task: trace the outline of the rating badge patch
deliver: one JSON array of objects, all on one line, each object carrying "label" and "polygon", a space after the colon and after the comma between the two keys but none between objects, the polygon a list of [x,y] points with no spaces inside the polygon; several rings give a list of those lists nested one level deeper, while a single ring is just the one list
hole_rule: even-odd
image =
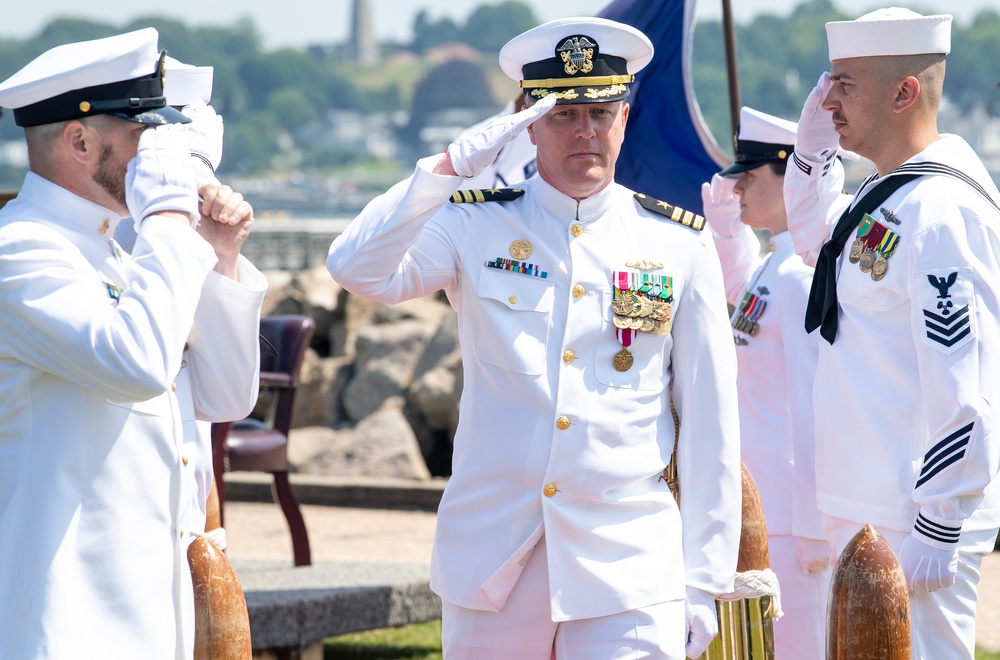
[{"label": "rating badge patch", "polygon": [[971,269],[967,268],[947,269],[918,274],[915,284],[919,298],[918,303],[922,309],[924,337],[925,343],[946,354],[950,354],[973,339],[976,334],[974,319],[974,295]]}]

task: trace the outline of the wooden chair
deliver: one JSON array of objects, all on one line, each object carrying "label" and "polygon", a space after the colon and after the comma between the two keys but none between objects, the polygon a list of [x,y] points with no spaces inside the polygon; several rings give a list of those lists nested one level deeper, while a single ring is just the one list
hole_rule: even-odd
[{"label": "wooden chair", "polygon": [[220,525],[223,518],[225,496],[222,477],[223,471],[263,471],[273,475],[273,489],[289,526],[293,544],[294,564],[300,566],[311,565],[311,555],[306,527],[288,477],[287,444],[292,419],[293,405],[303,359],[315,329],[315,323],[310,317],[302,315],[262,316],[260,323],[261,350],[260,385],[261,397],[271,397],[270,409],[265,422],[250,418],[240,421],[213,424],[212,433],[216,487],[218,492]]}]

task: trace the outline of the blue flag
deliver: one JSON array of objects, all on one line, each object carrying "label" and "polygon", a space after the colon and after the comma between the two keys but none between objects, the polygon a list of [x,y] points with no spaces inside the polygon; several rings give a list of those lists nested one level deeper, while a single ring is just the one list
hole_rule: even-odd
[{"label": "blue flag", "polygon": [[695,99],[691,77],[690,55],[694,21],[694,0],[613,0],[597,15],[635,27],[644,33],[654,45],[654,57],[646,67],[635,75],[627,101],[631,107],[623,146],[615,169],[615,181],[631,189],[697,213],[702,213],[701,184],[710,180],[729,160],[719,147],[705,124]]}]

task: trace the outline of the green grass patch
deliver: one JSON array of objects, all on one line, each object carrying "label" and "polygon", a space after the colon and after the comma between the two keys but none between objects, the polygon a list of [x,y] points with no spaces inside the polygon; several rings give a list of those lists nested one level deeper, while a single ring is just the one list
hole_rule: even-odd
[{"label": "green grass patch", "polygon": [[324,640],[324,660],[442,660],[440,637],[441,633],[441,620],[436,620],[423,623],[348,634]]}]

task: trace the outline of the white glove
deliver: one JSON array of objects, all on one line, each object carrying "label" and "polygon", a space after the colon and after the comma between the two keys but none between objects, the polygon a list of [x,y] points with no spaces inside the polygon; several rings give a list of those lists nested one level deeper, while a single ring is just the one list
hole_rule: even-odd
[{"label": "white glove", "polygon": [[533,105],[517,113],[498,117],[488,123],[478,132],[450,144],[447,151],[454,169],[458,175],[468,178],[478,175],[487,167],[494,162],[501,149],[522,130],[549,111],[557,102],[556,94],[549,94]]},{"label": "white glove", "polygon": [[205,531],[202,535],[204,537],[214,545],[218,550],[222,551],[226,550],[228,542],[226,529],[222,527],[219,527],[214,529]]},{"label": "white glove", "polygon": [[737,235],[744,229],[740,219],[739,201],[733,192],[737,179],[714,174],[711,183],[703,183],[701,189],[703,204],[703,214],[711,229],[718,237],[732,237]]},{"label": "white glove", "polygon": [[180,111],[193,121],[183,125],[190,141],[191,155],[194,160],[194,174],[196,182],[199,187],[207,183],[214,183],[218,181],[215,173],[221,161],[223,149],[223,120],[212,107],[200,100],[195,103],[185,107]]},{"label": "white glove", "polygon": [[126,175],[126,204],[138,233],[142,221],[150,215],[167,211],[186,213],[191,217],[193,227],[200,218],[197,190],[194,177],[187,134],[182,124],[167,124],[143,130],[138,143],[137,155],[128,163]]},{"label": "white glove", "polygon": [[899,552],[900,564],[910,590],[914,595],[919,596],[952,586],[956,579],[958,563],[957,547],[950,550],[939,549],[928,545],[911,533],[904,539]]},{"label": "white glove", "polygon": [[718,625],[717,614],[714,596],[708,592],[688,586],[685,604],[688,634],[685,651],[688,658],[697,658],[703,654],[718,633]]},{"label": "white glove", "polygon": [[830,159],[836,154],[839,147],[840,135],[836,132],[832,117],[832,111],[824,110],[822,104],[833,83],[829,73],[824,71],[817,83],[806,99],[798,122],[796,143],[794,149],[801,156],[814,162],[822,162]]},{"label": "white glove", "polygon": [[819,573],[829,569],[831,565],[831,545],[825,540],[820,540],[801,537],[796,537],[797,554],[803,572],[807,575]]}]

